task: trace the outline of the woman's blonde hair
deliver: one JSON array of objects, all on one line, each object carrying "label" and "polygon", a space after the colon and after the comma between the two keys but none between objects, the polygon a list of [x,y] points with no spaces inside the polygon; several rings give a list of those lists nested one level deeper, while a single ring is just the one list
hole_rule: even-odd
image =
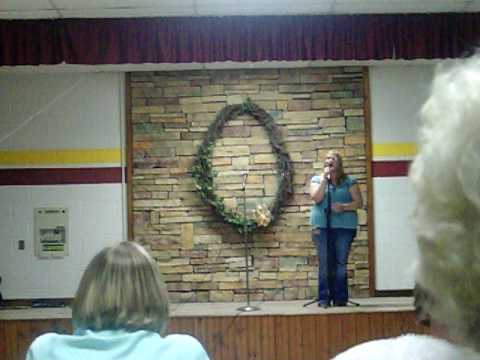
[{"label": "woman's blonde hair", "polygon": [[115,246],[106,248],[99,252],[90,262],[83,275],[72,306],[72,314],[74,327],[78,329],[88,329],[97,331],[123,329],[128,331],[147,330],[153,331],[163,334],[168,324],[169,309],[168,294],[160,272],[155,262],[143,247],[133,242],[123,242]]},{"label": "woman's blonde hair", "polygon": [[410,176],[414,183],[417,195],[415,219],[420,258],[418,280],[422,286],[432,293],[436,301],[430,305],[429,311],[434,319],[446,325],[452,335],[460,337],[480,351],[480,136],[480,59],[478,56],[461,62],[446,71],[440,71],[435,77],[430,97],[422,109],[423,126],[421,130],[420,151],[412,165]]}]

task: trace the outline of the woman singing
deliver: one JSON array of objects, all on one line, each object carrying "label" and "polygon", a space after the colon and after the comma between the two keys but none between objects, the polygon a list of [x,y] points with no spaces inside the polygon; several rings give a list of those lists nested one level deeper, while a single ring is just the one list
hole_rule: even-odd
[{"label": "woman singing", "polygon": [[326,154],[324,170],[322,174],[313,176],[310,185],[310,196],[315,203],[311,210],[310,223],[312,227],[312,238],[315,243],[319,260],[318,287],[317,305],[325,308],[331,305],[338,306],[346,306],[348,299],[347,270],[347,264],[350,247],[356,232],[357,222],[357,215],[356,210],[362,207],[362,198],[356,180],[352,177],[344,173],[341,156],[337,151],[331,150]]}]

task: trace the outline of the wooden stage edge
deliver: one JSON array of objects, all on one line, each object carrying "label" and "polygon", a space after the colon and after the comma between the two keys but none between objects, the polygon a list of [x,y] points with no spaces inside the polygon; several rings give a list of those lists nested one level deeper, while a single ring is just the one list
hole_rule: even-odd
[{"label": "wooden stage edge", "polygon": [[[265,302],[252,301],[251,305],[258,306],[261,310],[250,312],[242,312],[237,309],[246,303],[198,303],[172,304],[168,333],[185,333],[193,335],[200,340],[213,360],[325,360],[352,346],[369,340],[395,336],[408,333],[428,333],[428,329],[416,323],[411,297],[403,298],[371,298],[353,299],[360,306],[335,307],[323,309],[314,304],[302,307],[308,300]],[[31,342],[36,336],[52,331],[63,333],[71,333],[71,311],[67,308],[55,309],[25,309],[0,311],[0,359],[17,360],[24,359],[26,350]]]},{"label": "wooden stage edge", "polygon": [[[250,304],[260,308],[260,310],[251,312],[244,312],[237,310],[241,307],[246,305],[246,303],[236,303],[232,302],[224,303],[220,302],[210,303],[172,303],[170,306],[170,314],[171,318],[189,317],[205,317],[248,316],[298,315],[325,314],[337,314],[381,312],[413,311],[413,297],[374,297],[368,298],[351,299],[352,302],[360,304],[357,306],[352,303],[345,307],[331,307],[326,309],[320,308],[314,303],[305,307],[303,306],[310,300],[276,301],[251,301]],[[71,319],[71,311],[69,307],[61,308],[41,308],[19,307],[15,309],[0,310],[0,320],[23,320],[46,319]]]}]

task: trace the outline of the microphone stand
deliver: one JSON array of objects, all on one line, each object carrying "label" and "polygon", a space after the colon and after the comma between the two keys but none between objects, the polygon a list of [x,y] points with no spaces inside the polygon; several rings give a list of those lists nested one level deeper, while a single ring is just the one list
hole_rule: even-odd
[{"label": "microphone stand", "polygon": [[[243,232],[245,251],[245,263],[246,285],[246,294],[247,304],[244,306],[238,308],[237,310],[243,312],[248,312],[260,310],[260,308],[256,306],[252,306],[250,303],[250,298],[249,275],[249,266],[248,262],[250,255],[250,249],[248,240],[247,224],[245,220],[244,225]],[[243,216],[246,221],[246,181],[248,177],[248,167],[246,174],[245,172],[242,186],[243,194]]]},{"label": "microphone stand", "polygon": [[[326,221],[326,227],[325,232],[326,230],[327,252],[327,262],[328,264],[331,260],[328,255],[330,252],[328,250],[331,245],[330,244],[329,229],[330,231],[330,213],[331,209],[330,188],[331,183],[330,174],[327,178],[327,190],[324,196],[327,198],[325,198],[327,205],[324,211],[325,211]],[[304,307],[308,306],[316,302],[318,302],[319,298],[317,293],[317,297],[314,299],[302,305]],[[327,275],[327,282],[330,283],[331,279],[331,275],[329,272]],[[332,267],[327,265],[327,269],[329,269]]]}]

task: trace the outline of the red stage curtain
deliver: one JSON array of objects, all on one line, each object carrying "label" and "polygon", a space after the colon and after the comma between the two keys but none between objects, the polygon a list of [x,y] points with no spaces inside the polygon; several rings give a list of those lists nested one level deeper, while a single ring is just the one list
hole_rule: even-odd
[{"label": "red stage curtain", "polygon": [[62,54],[59,47],[59,42],[57,22],[53,20],[17,20],[13,21],[5,20],[0,22],[0,65],[27,65],[50,64],[57,64],[63,61]]},{"label": "red stage curtain", "polygon": [[145,18],[99,19],[13,20],[0,20],[0,65],[26,65],[66,63],[82,64],[169,63],[244,61],[287,60],[339,60],[424,59],[457,57],[477,46],[480,32],[480,13],[465,14],[354,15],[326,16],[265,16]]}]

